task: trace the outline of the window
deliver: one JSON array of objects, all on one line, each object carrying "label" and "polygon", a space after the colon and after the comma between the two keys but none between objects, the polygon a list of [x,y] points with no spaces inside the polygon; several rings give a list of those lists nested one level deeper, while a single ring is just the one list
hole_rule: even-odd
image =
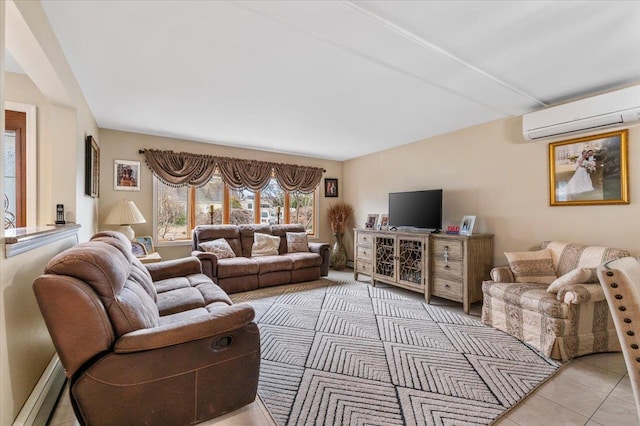
[{"label": "window", "polygon": [[27,213],[26,202],[27,198],[26,177],[27,162],[26,153],[26,113],[17,111],[5,110],[4,153],[4,186],[5,190],[4,199],[4,211],[5,229],[12,228],[27,227]]},{"label": "window", "polygon": [[156,215],[156,240],[160,242],[187,240],[191,240],[191,232],[194,227],[201,224],[236,224],[259,223],[266,224],[289,223],[303,224],[308,234],[315,235],[316,191],[310,194],[290,193],[281,189],[276,179],[271,179],[267,187],[261,191],[255,192],[248,190],[229,190],[219,175],[215,175],[207,184],[199,188],[183,187],[175,188],[165,184],[154,176]]}]

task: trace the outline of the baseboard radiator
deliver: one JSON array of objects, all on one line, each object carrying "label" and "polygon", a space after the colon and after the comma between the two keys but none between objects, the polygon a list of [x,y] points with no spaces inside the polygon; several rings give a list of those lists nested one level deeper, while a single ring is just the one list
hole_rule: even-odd
[{"label": "baseboard radiator", "polygon": [[54,355],[32,392],[19,413],[13,424],[15,426],[45,426],[54,408],[60,394],[65,383],[66,377],[64,370],[57,354]]}]

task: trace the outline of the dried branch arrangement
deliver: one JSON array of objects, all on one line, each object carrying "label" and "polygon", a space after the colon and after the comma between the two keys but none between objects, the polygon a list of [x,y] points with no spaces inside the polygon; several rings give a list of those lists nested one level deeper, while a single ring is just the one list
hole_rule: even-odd
[{"label": "dried branch arrangement", "polygon": [[343,234],[345,229],[346,225],[353,216],[354,210],[352,206],[346,203],[340,202],[330,206],[328,211],[328,215],[331,227],[334,234],[337,233]]}]

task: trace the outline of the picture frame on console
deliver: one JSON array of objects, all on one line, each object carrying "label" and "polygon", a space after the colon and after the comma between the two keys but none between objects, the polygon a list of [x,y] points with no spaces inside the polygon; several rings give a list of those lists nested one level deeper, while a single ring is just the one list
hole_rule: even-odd
[{"label": "picture frame on console", "polygon": [[365,224],[365,228],[368,229],[373,229],[373,230],[377,229],[378,215],[379,214],[368,214],[366,223]]},{"label": "picture frame on console", "polygon": [[628,129],[588,136],[549,144],[549,180],[550,206],[592,205],[629,204],[628,169],[628,158],[627,151]]},{"label": "picture frame on console", "polygon": [[470,215],[465,215],[462,219],[459,232],[460,235],[465,235],[469,236],[472,235],[473,230],[476,218],[476,216]]},{"label": "picture frame on console", "polygon": [[389,218],[388,214],[384,213],[386,214],[381,214],[380,217],[379,229],[382,230],[388,230],[389,226]]}]

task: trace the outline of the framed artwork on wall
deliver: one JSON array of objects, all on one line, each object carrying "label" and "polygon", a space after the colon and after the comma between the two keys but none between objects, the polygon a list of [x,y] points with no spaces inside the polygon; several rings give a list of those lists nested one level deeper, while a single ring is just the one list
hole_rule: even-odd
[{"label": "framed artwork on wall", "polygon": [[338,179],[332,178],[325,178],[324,182],[325,190],[325,197],[338,197]]},{"label": "framed artwork on wall", "polygon": [[628,171],[627,144],[628,130],[624,130],[589,136],[549,144],[549,170],[550,206],[615,204],[629,204]]},{"label": "framed artwork on wall", "polygon": [[468,235],[466,236],[472,235],[472,233],[476,218],[476,216],[469,215],[465,215],[467,216],[464,216],[461,222],[459,233],[461,235]]},{"label": "framed artwork on wall", "polygon": [[140,191],[140,161],[118,160],[114,160],[114,190],[129,191]]},{"label": "framed artwork on wall", "polygon": [[100,158],[100,148],[96,140],[90,135],[85,138],[85,194],[95,198],[99,197]]}]

